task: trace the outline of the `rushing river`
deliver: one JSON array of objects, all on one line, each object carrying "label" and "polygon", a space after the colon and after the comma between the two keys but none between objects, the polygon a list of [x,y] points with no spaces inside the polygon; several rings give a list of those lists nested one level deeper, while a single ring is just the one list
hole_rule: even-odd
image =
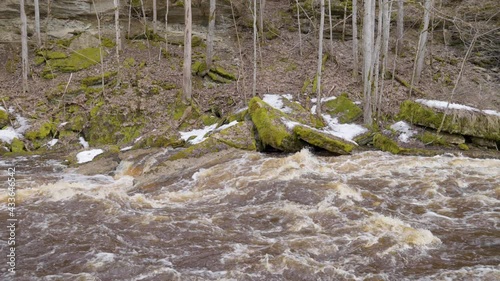
[{"label": "rushing river", "polygon": [[[145,155],[121,163],[112,175],[85,176],[63,166],[57,161],[36,157],[1,160],[2,181],[6,182],[7,168],[15,166],[17,185],[16,280],[493,280],[500,280],[500,160],[440,156],[436,157],[402,157],[379,152],[367,152],[341,157],[318,156],[304,150],[294,154],[279,156],[248,152],[232,151],[194,161],[180,160],[174,163],[162,161],[168,152]],[[2,227],[0,280],[14,280],[7,271],[7,227]],[[6,192],[1,192],[0,221],[7,226],[8,213]]]}]

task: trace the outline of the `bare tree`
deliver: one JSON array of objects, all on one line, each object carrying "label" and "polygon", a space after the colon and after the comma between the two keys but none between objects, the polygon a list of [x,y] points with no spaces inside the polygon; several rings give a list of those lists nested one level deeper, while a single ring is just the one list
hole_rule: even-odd
[{"label": "bare tree", "polygon": [[166,0],[166,4],[165,21],[165,54],[168,54],[168,22],[169,4],[169,0]]},{"label": "bare tree", "polygon": [[363,93],[364,103],[363,107],[364,111],[363,116],[365,125],[372,126],[372,95],[373,61],[373,49],[374,45],[375,9],[375,0],[365,0],[364,3],[363,32]]},{"label": "bare tree", "polygon": [[387,0],[383,0],[383,17],[382,38],[381,65],[382,63],[380,90],[377,96],[375,108],[378,109],[377,114],[379,113],[381,101],[384,94],[385,76],[387,65],[387,58],[389,49],[390,29],[390,22],[391,18],[390,18],[392,7],[392,1]]},{"label": "bare tree", "polygon": [[190,102],[192,94],[191,67],[191,45],[192,23],[191,0],[185,0],[184,4],[185,12],[185,21],[184,44],[184,52],[183,75],[183,102]]},{"label": "bare tree", "polygon": [[[333,57],[333,49],[334,51],[333,44],[333,29],[332,22],[331,5],[331,0],[328,0],[329,19],[329,27],[330,45],[330,49],[329,51],[332,57]],[[344,14],[344,19],[345,19],[345,15]],[[344,21],[345,24],[345,20]]]},{"label": "bare tree", "polygon": [[213,58],[213,44],[215,24],[215,19],[216,1],[214,0],[210,0],[210,7],[209,24],[208,28],[207,45],[207,51],[206,58],[207,70],[211,69]]},{"label": "bare tree", "polygon": [[120,25],[119,21],[119,17],[120,1],[118,0],[114,0],[115,18],[115,24],[116,44],[116,55],[118,62],[119,60],[119,55],[122,49],[121,38]]},{"label": "bare tree", "polygon": [[131,34],[131,17],[132,5],[132,1],[130,1],[129,4],[128,21],[127,38],[131,39],[130,38]]},{"label": "bare tree", "polygon": [[22,24],[21,27],[21,32],[22,54],[21,53],[22,60],[22,81],[23,92],[27,92],[28,90],[28,73],[29,69],[28,54],[28,50],[27,27],[27,19],[25,11],[25,2],[24,0],[20,0],[20,15]]},{"label": "bare tree", "polygon": [[300,15],[300,6],[298,0],[294,0],[296,1],[297,11],[297,20],[298,26],[299,44],[299,55],[302,56],[302,43],[301,32]]},{"label": "bare tree", "polygon": [[157,33],[157,0],[153,0],[153,32],[156,33]]},{"label": "bare tree", "polygon": [[397,14],[396,35],[396,55],[400,55],[401,49],[402,51],[402,47],[404,32],[404,0],[398,0],[397,3],[398,5],[397,10]]},{"label": "bare tree", "polygon": [[358,76],[359,66],[359,58],[358,53],[359,55],[358,38],[357,16],[357,0],[352,0],[352,38],[353,60],[353,77],[357,77]]},{"label": "bare tree", "polygon": [[35,16],[35,32],[37,40],[37,45],[40,46],[42,45],[41,41],[40,24],[40,17],[39,4],[39,0],[34,0]]},{"label": "bare tree", "polygon": [[317,101],[316,114],[321,117],[321,79],[322,61],[323,37],[324,27],[325,5],[324,0],[321,0],[320,5],[320,24],[318,38],[318,52],[317,73]]},{"label": "bare tree", "polygon": [[102,93],[104,94],[105,85],[104,70],[103,54],[102,45],[102,41],[101,26],[99,14],[96,7],[95,2],[96,1],[92,0],[92,6],[93,6],[97,21],[98,32],[99,46],[99,52],[101,71],[101,77]]},{"label": "bare tree", "polygon": [[256,96],[256,83],[257,77],[256,79],[257,73],[257,10],[257,0],[254,0],[253,3],[253,39],[254,55],[253,60],[254,58],[253,73],[253,79],[252,96]]},{"label": "bare tree", "polygon": [[420,35],[418,48],[417,53],[416,65],[415,78],[415,84],[418,84],[420,80],[422,71],[423,69],[426,50],[426,46],[429,26],[430,16],[431,9],[433,4],[433,0],[425,0],[424,13],[424,22],[423,29]]},{"label": "bare tree", "polygon": [[266,2],[266,0],[259,0],[259,27],[262,43],[264,39],[263,33],[264,35],[264,14]]}]

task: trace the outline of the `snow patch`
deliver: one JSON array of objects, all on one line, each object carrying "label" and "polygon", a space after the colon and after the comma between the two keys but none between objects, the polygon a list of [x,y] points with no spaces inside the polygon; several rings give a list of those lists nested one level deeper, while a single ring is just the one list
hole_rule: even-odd
[{"label": "snow patch", "polygon": [[350,141],[354,142],[353,139],[358,136],[368,131],[365,127],[355,124],[343,124],[339,123],[338,118],[333,118],[327,114],[322,114],[323,119],[327,122],[327,126],[322,130],[325,132],[341,138]]},{"label": "snow patch", "polygon": [[127,151],[133,148],[133,146],[129,146],[125,147],[119,150],[122,151]]},{"label": "snow patch", "polygon": [[0,141],[10,144],[14,138],[22,139],[22,135],[18,133],[15,129],[9,126],[2,130],[0,130]]},{"label": "snow patch", "polygon": [[59,140],[57,139],[53,139],[47,143],[47,146],[52,147],[56,144],[57,144]]},{"label": "snow patch", "polygon": [[[196,144],[201,142],[205,140],[205,135],[210,132],[211,132],[216,129],[217,125],[218,124],[212,124],[214,125],[203,127],[205,128],[200,129],[196,129],[191,131],[185,132],[179,132],[181,136],[181,140],[187,141],[192,144]],[[195,136],[194,137],[194,138],[191,137]]]},{"label": "snow patch", "polygon": [[89,146],[88,142],[82,137],[79,137],[79,141],[80,143],[83,147],[84,148],[88,148]]},{"label": "snow patch", "polygon": [[500,118],[500,112],[492,110],[480,110],[476,108],[464,105],[452,103],[449,103],[445,101],[419,99],[418,99],[417,98],[416,102],[433,108],[443,109],[450,108],[448,109],[467,110],[477,112],[483,112],[484,114],[491,115],[499,116]]},{"label": "snow patch", "polygon": [[79,153],[76,155],[78,163],[79,164],[89,162],[93,160],[96,156],[103,153],[104,151],[101,149],[92,149],[94,150],[83,151]]},{"label": "snow patch", "polygon": [[288,95],[286,95],[282,96],[273,94],[265,94],[263,98],[263,101],[270,105],[272,107],[286,113],[291,113],[292,111],[292,109],[283,105],[282,98],[286,96]]},{"label": "snow patch", "polygon": [[[30,127],[29,123],[26,118],[21,117],[20,115],[16,115],[15,118],[16,118],[14,122],[14,127],[10,126],[8,126],[4,129],[0,131],[0,141],[10,144],[14,138],[22,139],[23,137],[24,132]],[[7,111],[10,113],[14,113],[14,109],[12,107]],[[5,108],[2,107],[2,110],[5,111]]]},{"label": "snow patch", "polygon": [[231,127],[239,123],[237,122],[239,121],[234,120],[236,121],[233,121],[227,124],[223,125],[216,129],[216,131],[220,131]]},{"label": "snow patch", "polygon": [[0,110],[3,111],[7,112],[7,110],[1,106],[0,105]]},{"label": "snow patch", "polygon": [[402,143],[407,143],[411,137],[417,133],[417,131],[416,130],[412,130],[410,125],[407,123],[403,121],[399,121],[391,126],[390,128],[400,133],[399,138],[398,136],[399,141],[404,142]]}]

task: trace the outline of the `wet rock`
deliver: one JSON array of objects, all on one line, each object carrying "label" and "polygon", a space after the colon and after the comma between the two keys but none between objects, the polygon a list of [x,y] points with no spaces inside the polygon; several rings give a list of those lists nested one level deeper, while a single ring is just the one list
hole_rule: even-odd
[{"label": "wet rock", "polygon": [[492,148],[498,148],[497,146],[497,142],[490,140],[485,139],[476,137],[472,137],[471,140],[473,144],[483,147]]},{"label": "wet rock", "polygon": [[331,152],[343,155],[349,154],[357,144],[332,135],[306,126],[301,125],[297,125],[293,128],[293,132],[299,136],[299,138],[314,146],[322,148]]},{"label": "wet rock", "polygon": [[300,150],[303,146],[303,145],[294,133],[283,123],[283,119],[290,119],[290,117],[284,113],[268,105],[258,97],[253,97],[249,103],[249,113],[258,133],[258,137],[263,145],[264,150],[268,146],[281,151],[288,152],[295,152]]},{"label": "wet rock", "polygon": [[253,123],[246,121],[248,122],[240,122],[237,124],[214,134],[211,137],[225,144],[235,148],[246,150],[255,151],[256,149],[256,143],[254,135],[252,130],[253,128]]},{"label": "wet rock", "polygon": [[203,142],[190,146],[190,147],[179,152],[169,157],[168,160],[175,160],[187,158],[198,158],[207,154],[221,151],[229,149],[231,147],[226,144],[212,137],[210,137]]},{"label": "wet rock", "polygon": [[438,145],[451,145],[449,144],[457,145],[465,143],[465,139],[462,135],[452,134],[451,134],[444,132],[437,134],[437,131],[425,131],[424,134],[418,137],[424,144],[429,145],[427,144]]}]

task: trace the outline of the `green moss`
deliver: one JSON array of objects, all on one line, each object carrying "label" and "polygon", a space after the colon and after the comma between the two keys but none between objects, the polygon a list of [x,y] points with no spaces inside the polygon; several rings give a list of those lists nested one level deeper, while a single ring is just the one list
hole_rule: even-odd
[{"label": "green moss", "polygon": [[248,109],[247,109],[240,111],[229,116],[227,120],[228,120],[228,122],[236,121],[240,122],[245,120],[245,118],[248,114]]},{"label": "green moss", "polygon": [[28,140],[33,141],[36,139],[42,139],[49,136],[50,134],[54,134],[56,130],[56,125],[52,122],[47,122],[42,124],[37,128],[39,129],[29,130],[25,135],[25,136]]},{"label": "green moss", "polygon": [[42,74],[42,78],[49,80],[53,79],[57,77],[58,76],[50,71],[43,71]]},{"label": "green moss", "polygon": [[7,72],[12,74],[16,72],[18,63],[20,62],[20,60],[19,56],[15,55],[11,58],[7,59],[5,66],[5,68]]},{"label": "green moss", "polygon": [[373,138],[373,146],[383,151],[389,152],[393,154],[398,154],[404,151],[405,151],[405,149],[398,146],[398,144],[393,140],[379,133],[376,133]]},{"label": "green moss", "polygon": [[36,56],[34,60],[35,67],[36,66],[38,66],[44,63],[45,62],[45,58],[38,56]]},{"label": "green moss", "polygon": [[325,111],[332,116],[338,117],[339,121],[342,123],[348,123],[352,122],[361,117],[362,113],[362,109],[360,108],[349,99],[346,94],[341,94],[340,96],[333,100],[328,101],[324,103]]},{"label": "green moss", "polygon": [[232,147],[245,150],[255,151],[257,148],[255,139],[252,128],[252,124],[249,122],[240,122],[240,123],[225,129],[213,135],[212,137],[225,144]]},{"label": "green moss", "polygon": [[288,130],[281,120],[282,117],[287,117],[285,114],[269,106],[257,97],[253,97],[249,103],[249,111],[251,118],[257,129],[260,139],[265,146],[268,145],[276,149],[287,152],[294,152],[301,149],[302,145],[296,136],[288,131]]},{"label": "green moss", "polygon": [[9,124],[9,117],[7,112],[0,109],[0,129],[1,129],[5,126]]},{"label": "green moss", "polygon": [[210,72],[212,72],[226,79],[233,80],[233,81],[237,80],[236,76],[234,74],[230,73],[221,67],[220,66],[216,66],[216,67],[210,69]]},{"label": "green moss", "polygon": [[142,128],[144,124],[144,116],[137,112],[131,113],[125,113],[121,110],[117,109],[111,109],[106,111],[98,111],[93,114],[91,112],[90,124],[89,128],[85,130],[85,134],[88,138],[89,144],[94,145],[119,144],[128,143],[137,138],[141,133]]},{"label": "green moss", "polygon": [[60,59],[64,59],[68,57],[65,53],[61,52],[51,51],[46,50],[43,50],[36,52],[36,55],[45,59],[45,60]]},{"label": "green moss", "polygon": [[319,147],[334,153],[341,154],[348,154],[352,151],[355,146],[354,144],[331,135],[326,134],[305,126],[298,125],[294,127],[293,131],[303,140],[314,146]]},{"label": "green moss", "polygon": [[94,76],[90,76],[83,79],[82,80],[81,82],[82,86],[90,86],[99,85],[102,83],[102,79],[104,76],[104,83],[107,84],[117,75],[117,72],[115,71],[111,72],[106,72],[102,75]]},{"label": "green moss", "polygon": [[470,149],[469,148],[465,143],[460,144],[458,145],[459,149],[466,151]]},{"label": "green moss", "polygon": [[55,41],[56,45],[58,45],[62,47],[67,48],[71,45],[72,41],[78,37],[79,36],[75,36],[70,38],[64,39],[59,39]]},{"label": "green moss", "polygon": [[134,58],[126,58],[123,63],[123,64],[125,68],[130,68],[135,66],[136,64],[136,62]]},{"label": "green moss", "polygon": [[76,72],[94,65],[100,63],[101,58],[100,55],[100,48],[87,48],[73,52],[68,58],[47,61],[46,70],[55,70],[63,72]]},{"label": "green moss", "polygon": [[207,69],[207,66],[205,61],[197,61],[192,64],[192,73],[195,75],[204,75]]},{"label": "green moss", "polygon": [[24,143],[20,140],[16,138],[14,138],[11,143],[11,150],[14,154],[15,153],[23,152],[24,148]]},{"label": "green moss", "polygon": [[105,37],[101,37],[101,46],[108,48],[112,48],[116,46],[116,45],[114,41],[110,39]]},{"label": "green moss", "polygon": [[222,77],[211,71],[210,70],[207,74],[209,78],[213,81],[217,83],[226,84],[231,82],[231,81]]},{"label": "green moss", "polygon": [[427,145],[429,144],[436,145],[440,145],[447,146],[448,144],[444,139],[442,136],[439,136],[436,134],[431,133],[432,132],[423,132],[425,133],[421,135],[417,137],[417,138],[425,144]]},{"label": "green moss", "polygon": [[215,117],[217,116],[209,115],[203,115],[199,118],[201,118],[202,122],[205,126],[209,126],[219,122],[219,118]]},{"label": "green moss", "polygon": [[311,80],[307,78],[304,81],[301,91],[302,94],[306,93],[307,89],[311,83]]},{"label": "green moss", "polygon": [[194,35],[192,37],[191,44],[193,48],[196,47],[205,45],[203,43],[203,39],[201,37]]}]

